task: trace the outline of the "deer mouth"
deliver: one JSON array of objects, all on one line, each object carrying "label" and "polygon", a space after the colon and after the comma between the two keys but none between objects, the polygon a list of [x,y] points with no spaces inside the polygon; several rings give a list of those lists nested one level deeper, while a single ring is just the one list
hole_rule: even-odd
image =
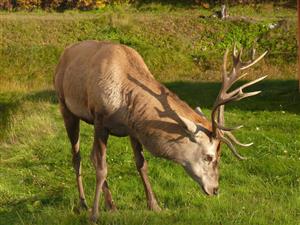
[{"label": "deer mouth", "polygon": [[200,186],[204,194],[208,196],[211,196],[213,194],[208,193],[204,187],[205,186],[201,185]]}]

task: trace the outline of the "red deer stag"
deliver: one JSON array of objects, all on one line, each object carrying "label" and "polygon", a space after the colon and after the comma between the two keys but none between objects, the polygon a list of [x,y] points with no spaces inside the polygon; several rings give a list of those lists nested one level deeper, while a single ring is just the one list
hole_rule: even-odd
[{"label": "red deer stag", "polygon": [[213,108],[210,122],[203,114],[198,107],[195,111],[163,85],[154,79],[140,55],[132,48],[122,45],[108,42],[84,41],[67,48],[62,55],[56,70],[54,83],[67,133],[71,143],[73,158],[73,165],[75,170],[81,208],[87,209],[81,174],[81,167],[79,141],[79,121],[82,120],[94,126],[94,139],[91,158],[96,171],[96,190],[91,215],[91,220],[96,221],[98,217],[98,204],[101,191],[104,193],[105,205],[109,210],[114,210],[115,208],[106,178],[107,177],[106,148],[108,138],[110,134],[120,137],[129,136],[133,150],[137,169],[142,179],[146,195],[148,207],[152,210],[159,211],[160,209],[147,176],[147,164],[143,155],[143,146],[150,151],[153,155],[169,159],[183,166],[186,171],[200,186],[206,195],[216,195],[218,191],[218,166],[220,159],[220,143],[224,142],[239,159],[244,159],[236,151],[233,143],[247,147],[251,144],[240,144],[230,131],[241,127],[230,128],[224,127],[224,105],[230,102],[235,101],[258,94],[259,92],[244,93],[243,89],[264,79],[265,76],[245,84],[235,90],[229,91],[230,87],[241,78],[240,73],[262,59],[266,53],[254,60],[254,53],[251,60],[247,62],[241,62],[241,53],[234,49],[233,56],[233,68],[229,74],[226,69],[228,51],[226,51],[224,58],[222,87]]}]

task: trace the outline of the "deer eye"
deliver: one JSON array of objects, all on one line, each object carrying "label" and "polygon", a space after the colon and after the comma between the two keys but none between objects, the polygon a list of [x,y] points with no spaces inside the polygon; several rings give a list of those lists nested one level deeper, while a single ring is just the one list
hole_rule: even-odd
[{"label": "deer eye", "polygon": [[206,155],[204,159],[205,161],[210,162],[214,159],[213,158],[211,155]]}]

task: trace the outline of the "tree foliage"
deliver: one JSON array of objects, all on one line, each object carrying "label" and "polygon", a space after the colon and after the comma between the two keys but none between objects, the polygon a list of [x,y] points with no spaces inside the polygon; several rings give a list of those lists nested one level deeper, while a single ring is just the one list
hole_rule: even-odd
[{"label": "tree foliage", "polygon": [[157,2],[165,4],[178,4],[197,5],[201,5],[205,7],[213,6],[221,4],[226,4],[230,5],[237,4],[253,4],[266,3],[268,2],[277,4],[281,2],[288,2],[296,6],[296,0],[243,0],[186,0],[182,1],[178,0],[0,0],[0,9],[9,10],[17,10],[19,9],[32,10],[36,8],[48,9],[59,10],[72,9],[76,8],[82,10],[98,9],[110,4],[136,3],[144,3]]},{"label": "tree foliage", "polygon": [[20,9],[31,10],[36,8],[49,9],[60,10],[77,8],[83,10],[87,10],[104,7],[106,5],[116,3],[124,3],[129,1],[127,0],[0,0],[0,9],[12,10],[13,9]]}]

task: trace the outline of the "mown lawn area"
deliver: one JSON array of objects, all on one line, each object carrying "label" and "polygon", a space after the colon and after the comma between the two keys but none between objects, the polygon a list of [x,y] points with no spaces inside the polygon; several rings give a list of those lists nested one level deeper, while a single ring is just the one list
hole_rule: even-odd
[{"label": "mown lawn area", "polygon": [[[128,138],[110,137],[108,147],[108,180],[118,211],[114,213],[101,211],[99,224],[263,224],[300,224],[300,95],[297,89],[296,66],[296,9],[265,4],[258,10],[251,7],[231,7],[232,15],[250,17],[252,21],[222,21],[209,17],[211,11],[198,8],[179,8],[169,5],[150,4],[138,8],[125,6],[113,7],[97,11],[85,12],[69,11],[62,13],[30,12],[0,13],[0,224],[88,224],[88,213],[76,214],[77,192],[72,164],[70,147],[59,111],[52,84],[54,69],[64,48],[70,44],[84,40],[108,40],[128,45],[136,49],[142,55],[154,76],[193,107],[200,105],[208,116],[220,86],[220,71],[224,50],[236,43],[247,48],[256,45],[258,52],[269,51],[265,59],[249,72],[247,79],[253,79],[261,75],[269,75],[268,79],[250,89],[264,91],[258,96],[232,104],[226,108],[227,123],[233,125],[245,124],[244,128],[235,134],[245,142],[253,141],[254,145],[248,148],[239,148],[239,152],[248,157],[246,161],[237,161],[227,147],[223,146],[220,170],[220,196],[208,197],[203,194],[196,183],[176,164],[147,154],[150,181],[163,211],[158,213],[148,211],[142,184],[134,164],[133,155]],[[93,135],[92,127],[81,122],[81,148],[83,164],[83,176],[87,200],[90,206],[94,195],[95,173],[89,158]],[[272,30],[269,24],[280,24]]]}]

